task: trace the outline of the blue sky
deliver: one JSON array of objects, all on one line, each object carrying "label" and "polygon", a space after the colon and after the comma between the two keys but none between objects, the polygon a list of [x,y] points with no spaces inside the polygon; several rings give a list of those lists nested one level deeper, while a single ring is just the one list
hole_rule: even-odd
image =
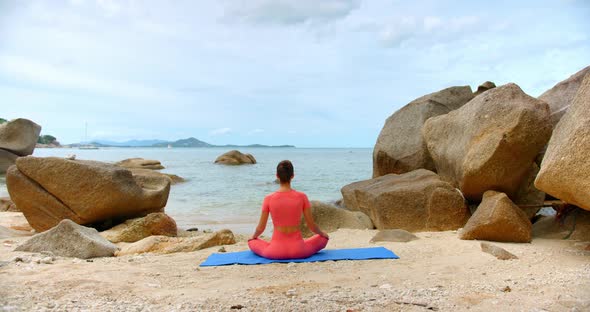
[{"label": "blue sky", "polygon": [[530,95],[536,96],[590,63],[590,0],[525,1],[462,1],[302,0],[135,1],[83,0],[59,1],[0,0],[0,116],[9,119],[24,117],[43,125],[43,133],[55,135],[63,143],[79,142],[84,139],[84,124],[88,123],[89,139],[127,140],[132,139],[178,139],[192,136],[213,144],[291,144],[302,147],[372,147],[386,118],[414,98],[452,85],[469,85],[474,89],[483,81],[490,80],[499,85],[514,81]]}]

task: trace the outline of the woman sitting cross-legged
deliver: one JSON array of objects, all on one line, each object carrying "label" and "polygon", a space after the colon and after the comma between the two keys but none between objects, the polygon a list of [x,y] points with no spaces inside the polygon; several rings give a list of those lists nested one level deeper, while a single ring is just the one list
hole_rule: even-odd
[{"label": "woman sitting cross-legged", "polygon": [[[307,258],[321,250],[327,245],[329,238],[315,223],[312,216],[309,201],[306,195],[291,188],[291,181],[295,175],[292,163],[285,159],[277,165],[277,177],[280,181],[280,186],[278,190],[266,196],[263,202],[260,220],[255,232],[248,242],[249,248],[258,255],[270,259],[294,259]],[[264,232],[268,220],[269,212],[272,218],[274,229],[271,241],[267,242],[257,237]],[[299,226],[302,213],[310,230],[317,234],[310,238],[303,240]]]}]

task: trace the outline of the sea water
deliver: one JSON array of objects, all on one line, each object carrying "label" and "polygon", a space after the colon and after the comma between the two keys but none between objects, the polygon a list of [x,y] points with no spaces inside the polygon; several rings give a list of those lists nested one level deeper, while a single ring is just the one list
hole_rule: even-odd
[{"label": "sea water", "polygon": [[[36,149],[33,156],[46,157],[50,156],[63,157],[76,154],[76,159],[83,159],[114,162],[133,157],[159,160],[166,169],[160,171],[178,175],[185,178],[188,182],[173,185],[165,211],[176,220],[178,227],[185,229],[195,227],[202,229],[212,229],[229,228],[235,232],[244,234],[252,232],[259,218],[261,205],[265,195],[276,190],[278,186],[275,182],[276,165],[282,160],[289,159],[294,163],[295,177],[292,183],[292,188],[306,193],[310,200],[331,202],[341,198],[340,189],[347,184],[357,181],[372,178],[372,149],[340,148],[327,149],[309,148],[240,148],[241,152],[253,154],[257,161],[255,165],[227,166],[214,164],[214,160],[230,148],[102,148],[97,150],[61,149]],[[8,196],[4,176],[0,174],[0,196]]]}]

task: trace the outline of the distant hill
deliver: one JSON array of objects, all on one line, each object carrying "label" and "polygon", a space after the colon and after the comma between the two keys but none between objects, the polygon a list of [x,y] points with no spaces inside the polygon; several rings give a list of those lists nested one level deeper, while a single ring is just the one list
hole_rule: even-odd
[{"label": "distant hill", "polygon": [[192,138],[183,139],[172,142],[165,142],[151,145],[154,147],[166,147],[169,145],[172,147],[212,147],[214,146],[210,144],[199,140],[195,138],[191,137]]},{"label": "distant hill", "polygon": [[188,138],[175,141],[153,140],[132,140],[123,142],[119,142],[104,140],[95,140],[89,143],[85,142],[70,144],[67,146],[73,147],[77,147],[85,145],[93,145],[97,147],[169,147],[189,147],[193,148],[198,147],[217,147],[238,148],[242,147],[255,148],[293,148],[293,145],[284,145],[272,146],[259,144],[243,145],[214,145],[204,142],[193,137]]}]

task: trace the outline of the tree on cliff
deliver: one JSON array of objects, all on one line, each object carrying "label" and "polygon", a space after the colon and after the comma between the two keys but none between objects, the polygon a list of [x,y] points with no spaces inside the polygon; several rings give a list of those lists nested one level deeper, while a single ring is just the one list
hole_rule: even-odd
[{"label": "tree on cliff", "polygon": [[6,119],[0,118],[0,124],[6,123],[8,121]]},{"label": "tree on cliff", "polygon": [[39,136],[37,143],[42,144],[49,144],[56,143],[56,139],[57,140],[54,136],[50,135],[41,135],[43,136]]}]

